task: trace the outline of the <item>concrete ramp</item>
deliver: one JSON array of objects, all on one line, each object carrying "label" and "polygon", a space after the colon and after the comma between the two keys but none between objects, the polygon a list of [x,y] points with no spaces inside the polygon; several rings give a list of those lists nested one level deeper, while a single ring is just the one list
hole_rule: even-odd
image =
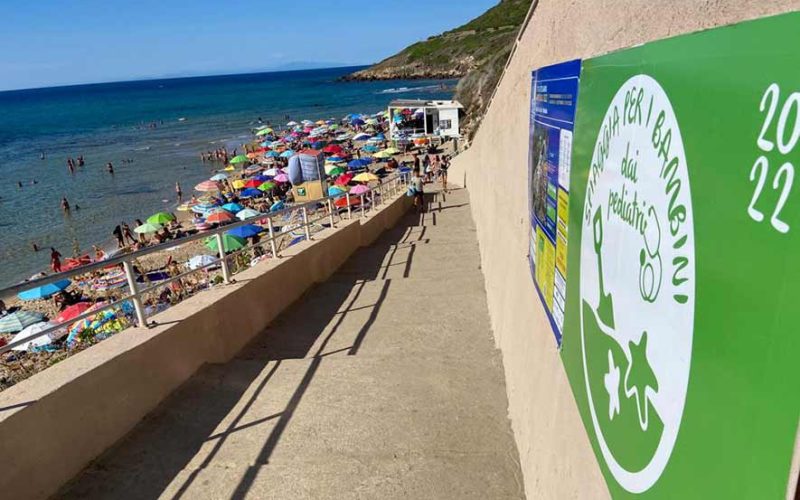
[{"label": "concrete ramp", "polygon": [[228,364],[206,366],[122,441],[71,482],[58,496],[64,498],[276,498],[366,498],[507,499],[524,497],[517,450],[510,427],[502,360],[492,340],[477,242],[465,190],[430,195],[428,212],[422,215],[409,214],[371,246],[359,250],[329,281],[319,285],[279,317],[266,331]]}]

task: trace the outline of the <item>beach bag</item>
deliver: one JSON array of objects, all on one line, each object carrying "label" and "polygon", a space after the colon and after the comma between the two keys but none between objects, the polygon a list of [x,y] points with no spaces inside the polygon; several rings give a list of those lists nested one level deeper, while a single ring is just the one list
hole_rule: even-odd
[{"label": "beach bag", "polygon": [[411,197],[415,196],[416,192],[415,188],[413,186],[409,186],[407,190],[406,195],[407,197]]}]

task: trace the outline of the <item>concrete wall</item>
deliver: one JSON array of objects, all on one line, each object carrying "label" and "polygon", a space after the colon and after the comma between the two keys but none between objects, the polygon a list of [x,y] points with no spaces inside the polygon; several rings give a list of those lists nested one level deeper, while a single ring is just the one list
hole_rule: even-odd
[{"label": "concrete wall", "polygon": [[100,343],[0,393],[0,497],[20,499],[48,497],[81,470],[93,459],[121,438],[204,363],[222,363],[228,361],[248,342],[266,328],[273,319],[315,283],[324,281],[361,246],[371,243],[387,228],[392,227],[411,205],[411,199],[401,194],[364,218],[341,222],[336,229],[315,234],[312,241],[302,242],[284,251],[281,259],[272,260],[235,275],[236,283],[201,293],[152,318],[159,325],[150,329],[132,328]]},{"label": "concrete wall", "polygon": [[544,312],[537,297],[529,272],[527,260],[527,165],[531,71],[542,66],[575,58],[583,58],[653,40],[800,8],[798,0],[749,1],[703,0],[572,0],[539,0],[533,14],[471,147],[454,161],[449,177],[450,182],[467,185],[477,229],[492,325],[497,344],[503,352],[511,419],[520,454],[527,496],[532,499],[605,498],[608,492],[581,421]]}]

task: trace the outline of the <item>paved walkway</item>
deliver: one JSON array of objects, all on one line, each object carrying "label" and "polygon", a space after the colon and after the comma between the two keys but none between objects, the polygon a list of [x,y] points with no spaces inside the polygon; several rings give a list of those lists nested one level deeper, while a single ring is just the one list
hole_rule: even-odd
[{"label": "paved walkway", "polygon": [[369,248],[360,249],[329,281],[314,288],[230,363],[205,367],[121,442],[64,489],[60,496],[68,498],[239,498],[492,499],[523,498],[517,451],[509,424],[502,362],[491,336],[477,244],[465,190],[431,196],[429,212],[422,217],[410,214]]}]

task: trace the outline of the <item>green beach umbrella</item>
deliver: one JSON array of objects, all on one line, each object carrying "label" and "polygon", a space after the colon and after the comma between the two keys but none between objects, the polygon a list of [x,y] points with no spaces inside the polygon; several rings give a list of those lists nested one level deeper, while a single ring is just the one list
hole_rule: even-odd
[{"label": "green beach umbrella", "polygon": [[161,225],[166,224],[176,219],[172,214],[165,212],[159,212],[149,217],[145,222],[155,225]]},{"label": "green beach umbrella", "polygon": [[344,169],[340,167],[337,167],[332,169],[327,173],[331,176],[337,176],[342,174],[345,173],[345,169]]},{"label": "green beach umbrella", "polygon": [[260,130],[254,135],[259,136],[261,136],[268,135],[273,133],[273,129],[269,128],[265,128],[265,129]]},{"label": "green beach umbrella", "polygon": [[161,230],[164,227],[160,224],[148,222],[137,227],[133,230],[138,234],[143,234],[156,232]]},{"label": "green beach umbrella", "polygon": [[269,182],[265,182],[258,186],[257,190],[258,189],[264,192],[268,191],[275,188],[276,186],[274,182],[268,181]]},{"label": "green beach umbrella", "polygon": [[[247,244],[244,239],[229,234],[225,234],[222,236],[223,240],[223,246],[225,253],[243,248]],[[206,247],[214,251],[218,251],[218,249],[216,237],[209,237],[205,242]]]},{"label": "green beach umbrella", "polygon": [[0,333],[8,333],[19,332],[28,326],[43,321],[43,315],[37,312],[23,310],[19,310],[6,315],[0,318]]},{"label": "green beach umbrella", "polygon": [[246,163],[250,162],[246,155],[238,155],[233,158],[230,161],[231,164]]}]

